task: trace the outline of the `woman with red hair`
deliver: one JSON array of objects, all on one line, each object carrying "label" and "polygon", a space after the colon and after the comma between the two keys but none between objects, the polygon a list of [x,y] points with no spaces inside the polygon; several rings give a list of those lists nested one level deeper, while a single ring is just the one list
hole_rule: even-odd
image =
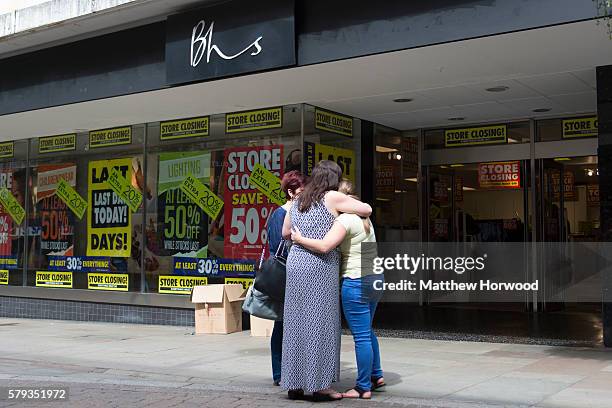
[{"label": "woman with red hair", "polygon": [[[291,208],[293,201],[302,191],[305,183],[305,178],[301,172],[294,170],[286,173],[281,180],[281,187],[287,198],[287,202],[273,211],[269,218],[267,226],[269,251],[270,255],[275,254],[282,242],[282,228],[285,216]],[[274,385],[280,385],[281,373],[283,330],[283,324],[282,320],[275,321],[271,339],[271,348],[273,379]],[[285,246],[281,255],[286,259],[289,247]]]}]

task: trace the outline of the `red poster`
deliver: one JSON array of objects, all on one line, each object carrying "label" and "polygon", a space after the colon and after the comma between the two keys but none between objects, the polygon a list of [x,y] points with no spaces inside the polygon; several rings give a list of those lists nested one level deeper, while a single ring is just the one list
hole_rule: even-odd
[{"label": "red poster", "polygon": [[276,175],[282,177],[284,170],[283,145],[271,145],[273,146],[229,148],[225,150],[224,204],[224,257],[234,259],[245,259],[258,260],[267,241],[266,221],[271,213],[277,206],[273,203],[261,192],[249,184],[249,177],[255,164],[259,163]]},{"label": "red poster", "polygon": [[[12,245],[11,232],[13,228],[13,222],[12,217],[5,212],[3,207],[0,205],[0,256],[12,255]],[[6,169],[0,169],[0,188],[6,188],[10,191],[12,188],[12,176],[13,174],[12,169],[4,168]]]},{"label": "red poster", "polygon": [[516,189],[520,188],[520,161],[513,161],[511,162],[503,162],[481,163],[479,165],[479,187],[483,189]]}]

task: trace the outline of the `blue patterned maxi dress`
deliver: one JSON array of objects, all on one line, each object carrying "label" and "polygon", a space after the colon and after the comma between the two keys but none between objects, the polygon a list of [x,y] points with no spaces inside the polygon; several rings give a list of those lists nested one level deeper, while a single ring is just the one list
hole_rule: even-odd
[{"label": "blue patterned maxi dress", "polygon": [[[307,392],[315,392],[330,387],[331,383],[339,380],[340,366],[340,315],[339,292],[339,272],[340,254],[336,249],[326,254],[313,253],[298,245],[292,245],[287,261],[287,276],[285,297],[281,384],[285,390],[302,389]],[[322,239],[330,229],[336,217],[326,208],[323,202],[319,202],[303,213],[299,211],[299,204],[295,202],[290,211],[292,225],[296,225],[304,237]]]}]

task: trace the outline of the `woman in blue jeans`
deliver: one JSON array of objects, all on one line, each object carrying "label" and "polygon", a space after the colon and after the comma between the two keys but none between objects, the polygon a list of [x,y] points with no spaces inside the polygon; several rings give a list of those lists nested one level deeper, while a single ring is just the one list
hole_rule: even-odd
[{"label": "woman in blue jeans", "polygon": [[[322,240],[309,239],[302,236],[299,230],[293,229],[291,237],[292,241],[313,252],[326,253],[339,247],[342,255],[341,273],[343,278],[341,292],[343,311],[348,324],[354,338],[358,373],[356,384],[353,388],[343,393],[343,398],[355,398],[370,399],[372,390],[385,386],[381,364],[378,340],[372,329],[372,324],[377,304],[382,293],[373,289],[375,280],[383,280],[382,275],[362,275],[361,264],[362,259],[373,259],[376,255],[376,249],[374,244],[362,247],[361,243],[375,243],[376,239],[372,224],[369,219],[363,219],[354,214],[340,214],[336,219],[331,229]],[[351,182],[343,181],[339,187],[339,191],[348,195],[355,196]]]},{"label": "woman in blue jeans", "polygon": [[[286,214],[291,208],[293,201],[304,188],[305,178],[301,172],[297,171],[290,171],[285,174],[281,181],[281,187],[288,199],[286,203],[273,211],[269,218],[267,226],[269,251],[270,255],[275,254],[282,242],[282,228],[284,220]],[[280,385],[281,373],[282,354],[283,324],[282,320],[277,320],[274,324],[273,331],[271,337],[271,354],[272,362],[273,382],[276,386]],[[288,246],[284,247],[282,256],[286,259],[288,252]]]}]

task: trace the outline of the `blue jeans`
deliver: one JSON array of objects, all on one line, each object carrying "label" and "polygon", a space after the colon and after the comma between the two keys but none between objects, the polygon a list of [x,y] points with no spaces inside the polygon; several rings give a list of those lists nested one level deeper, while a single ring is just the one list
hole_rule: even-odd
[{"label": "blue jeans", "polygon": [[372,281],[382,279],[382,275],[372,275],[357,279],[344,278],[342,282],[342,304],[345,317],[354,339],[358,374],[356,386],[362,390],[371,391],[371,377],[379,378],[383,376],[381,365],[378,340],[372,329],[372,323],[377,305],[382,293],[372,289]]},{"label": "blue jeans", "polygon": [[273,381],[280,381],[281,377],[282,346],[283,334],[283,321],[275,321],[271,337],[271,353],[272,365]]}]

